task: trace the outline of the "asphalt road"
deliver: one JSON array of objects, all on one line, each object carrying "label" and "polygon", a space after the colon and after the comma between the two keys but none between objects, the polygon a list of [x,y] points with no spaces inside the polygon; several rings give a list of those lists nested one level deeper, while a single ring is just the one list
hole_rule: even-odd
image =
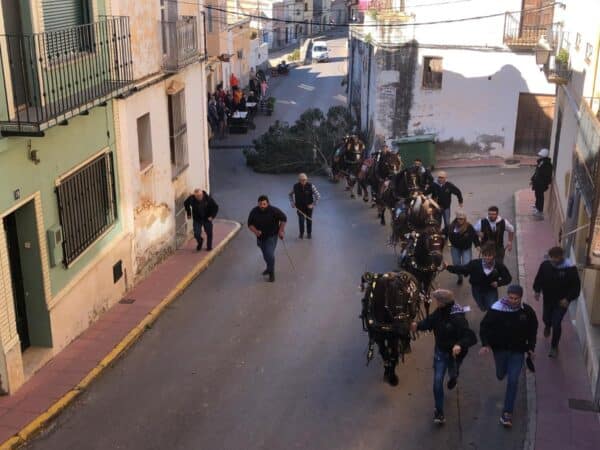
[{"label": "asphalt road", "polygon": [[[498,423],[505,387],[495,379],[491,357],[479,357],[475,348],[465,361],[457,389],[446,394],[447,425],[439,429],[432,424],[433,400],[431,391],[433,337],[424,334],[413,344],[413,351],[399,367],[400,384],[394,388],[382,382],[383,368],[379,357],[365,368],[366,334],[361,330],[359,280],[363,270],[383,271],[395,268],[394,252],[385,245],[390,229],[379,225],[374,212],[359,200],[351,200],[342,185],[316,179],[323,198],[316,210],[313,241],[297,239],[297,223],[286,198],[295,177],[253,174],[245,165],[241,151],[220,149],[211,152],[212,192],[221,206],[221,216],[244,222],[259,193],[265,193],[289,215],[287,246],[296,270],[286,258],[283,245],[277,245],[277,282],[267,284],[259,274],[265,268],[252,235],[244,229],[215,261],[168,310],[134,347],[109,369],[28,448],[37,449],[393,449],[522,449],[526,417],[524,383],[519,393],[513,430],[504,430]],[[449,179],[464,189],[466,210],[472,218],[483,213],[490,204],[497,204],[505,217],[513,218],[512,196],[515,189],[527,183],[528,169],[449,169]],[[461,303],[474,306],[467,284],[457,289]],[[439,279],[439,285],[455,288],[454,279],[444,272]],[[475,308],[467,317],[477,331],[481,315]],[[515,253],[507,258],[512,274],[516,275]],[[315,76],[315,91],[322,91],[319,79],[327,83],[328,78]],[[331,100],[336,94],[329,90],[321,95]]]}]

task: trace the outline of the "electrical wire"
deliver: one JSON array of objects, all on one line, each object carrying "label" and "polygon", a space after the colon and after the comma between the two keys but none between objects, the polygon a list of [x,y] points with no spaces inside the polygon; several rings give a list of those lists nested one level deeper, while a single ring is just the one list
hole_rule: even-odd
[{"label": "electrical wire", "polygon": [[[501,12],[497,13],[452,19],[439,20],[424,22],[404,23],[382,24],[377,24],[376,27],[389,28],[400,28],[449,24],[488,19],[503,16],[509,13],[541,12],[547,9],[553,8],[557,5],[562,5],[561,1],[553,3],[540,7]],[[275,22],[288,24],[315,25],[324,25],[319,22],[298,21],[294,20],[271,18],[246,13],[234,12],[221,8],[196,2],[181,0],[165,0],[170,2],[200,6],[204,6],[205,9],[222,12],[227,14],[256,19],[265,22]],[[349,23],[341,24],[324,24],[329,27],[338,28],[343,27],[345,28],[349,27],[358,28],[371,27],[374,25]]]}]

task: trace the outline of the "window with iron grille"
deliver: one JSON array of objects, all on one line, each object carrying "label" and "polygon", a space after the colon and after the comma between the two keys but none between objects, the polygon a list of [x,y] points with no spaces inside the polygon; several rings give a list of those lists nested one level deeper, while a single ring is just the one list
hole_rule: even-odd
[{"label": "window with iron grille", "polygon": [[585,56],[585,61],[588,63],[590,63],[592,58],[593,52],[593,48],[592,44],[588,43],[586,43]]},{"label": "window with iron grille", "polygon": [[423,72],[422,87],[425,89],[435,89],[437,90],[442,88],[442,78],[443,74],[442,63],[442,57],[424,57],[423,64]]},{"label": "window with iron grille", "polygon": [[168,95],[169,129],[170,151],[172,171],[172,178],[176,177],[187,168],[189,164],[187,142],[187,129],[185,107],[185,90],[183,89],[175,93]]},{"label": "window with iron grille", "polygon": [[105,232],[110,228],[117,218],[115,182],[113,168],[113,158],[112,153],[106,153],[87,164],[62,180],[56,189],[58,203],[60,224],[63,230],[63,263],[67,267]]},{"label": "window with iron grille", "polygon": [[44,25],[44,44],[49,62],[57,63],[71,57],[75,54],[92,51],[93,43],[93,36],[89,25],[92,20],[92,8],[89,0],[42,0],[42,6]]}]

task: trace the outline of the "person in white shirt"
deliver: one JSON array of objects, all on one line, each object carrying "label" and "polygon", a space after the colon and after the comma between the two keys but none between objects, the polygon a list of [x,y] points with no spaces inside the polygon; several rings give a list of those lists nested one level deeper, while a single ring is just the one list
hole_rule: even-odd
[{"label": "person in white shirt", "polygon": [[[498,262],[503,262],[505,254],[505,250],[512,251],[513,242],[515,233],[514,226],[506,219],[502,218],[499,214],[499,210],[497,206],[490,206],[488,209],[488,217],[480,219],[474,226],[475,231],[479,234],[481,243],[492,242],[496,245],[496,258]],[[508,232],[508,243],[504,246],[504,234]]]}]

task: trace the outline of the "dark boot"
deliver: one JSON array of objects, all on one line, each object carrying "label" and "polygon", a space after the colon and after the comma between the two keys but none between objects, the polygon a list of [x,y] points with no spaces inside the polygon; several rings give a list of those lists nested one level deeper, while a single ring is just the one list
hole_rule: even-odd
[{"label": "dark boot", "polygon": [[384,374],[384,380],[389,384],[392,386],[397,386],[399,382],[399,380],[395,372],[395,364],[390,363],[386,363]]},{"label": "dark boot", "polygon": [[270,282],[274,282],[275,281],[275,277],[274,272],[270,272],[269,275],[268,281]]}]

